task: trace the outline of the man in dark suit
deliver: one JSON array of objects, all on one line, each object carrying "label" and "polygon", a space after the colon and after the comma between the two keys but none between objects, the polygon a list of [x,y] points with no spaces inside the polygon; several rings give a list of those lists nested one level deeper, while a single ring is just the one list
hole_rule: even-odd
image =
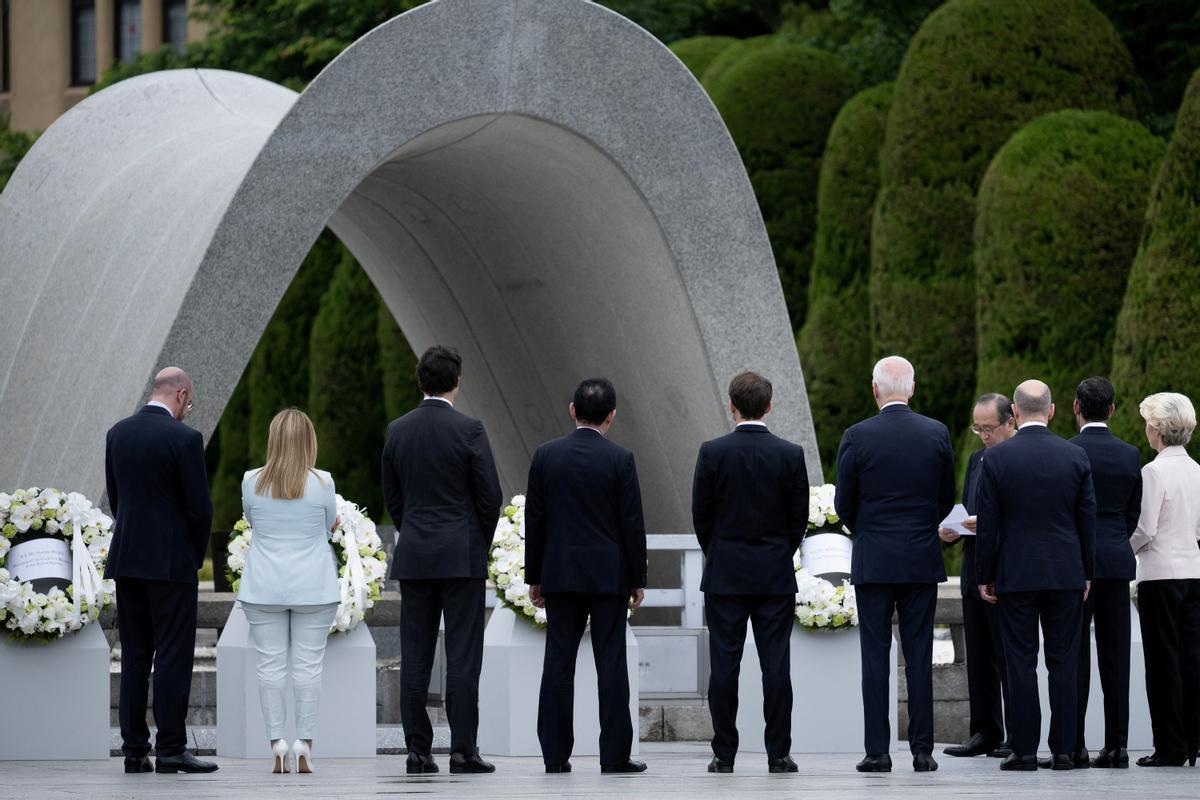
[{"label": "man in dark suit", "polygon": [[1054,410],[1048,385],[1032,379],[1019,385],[1014,396],[1014,413],[1019,432],[1008,441],[988,450],[982,462],[978,494],[976,566],[981,595],[989,602],[999,602],[1010,697],[1009,720],[1013,753],[1000,764],[1003,770],[1037,770],[1041,720],[1036,671],[1039,645],[1039,620],[1044,638],[1052,715],[1049,738],[1053,769],[1068,770],[1075,766],[1071,751],[1076,742],[1077,666],[1084,603],[1093,573],[1096,511],[1089,460],[1085,452],[1052,433],[1047,426]]},{"label": "man in dark suit", "polygon": [[108,500],[116,525],[104,577],[116,579],[117,617],[122,651],[119,714],[126,773],[150,772],[150,735],[146,719],[149,676],[153,668],[156,772],[214,772],[218,765],[198,760],[187,748],[186,718],[191,684],[197,617],[197,574],[206,554],[213,517],[201,433],[180,423],[192,408],[193,384],[181,368],[168,367],[155,376],[150,401],[135,414],[117,423],[108,431],[106,443],[106,484]]},{"label": "man in dark suit", "polygon": [[451,730],[450,769],[453,774],[494,772],[494,766],[480,758],[477,745],[479,680],[482,664],[487,553],[503,500],[489,441],[482,423],[453,408],[460,384],[462,358],[454,348],[434,345],[423,354],[417,366],[418,383],[426,398],[419,406],[390,424],[382,456],[381,473],[385,504],[399,534],[390,577],[401,582],[401,714],[408,752],[406,771],[414,775],[439,771],[431,753],[433,732],[426,705],[440,621],[444,614],[447,668],[446,711]]},{"label": "man in dark suit", "polygon": [[526,501],[526,578],[534,606],[547,609],[547,636],[540,692],[537,729],[547,773],[569,772],[573,742],[573,692],[577,651],[589,619],[598,683],[600,718],[600,765],[603,773],[643,772],[646,764],[630,759],[633,740],[626,655],[627,612],[641,605],[646,581],[646,538],[639,484],[633,453],[605,439],[616,413],[616,392],[609,380],[599,378],[582,381],[568,410],[577,425],[575,432],[544,444],[535,451],[529,471]]},{"label": "man in dark suit", "polygon": [[1115,409],[1113,385],[1104,377],[1089,377],[1078,385],[1073,407],[1080,433],[1070,441],[1085,450],[1089,458],[1096,501],[1096,540],[1094,577],[1084,606],[1078,667],[1078,699],[1076,744],[1073,754],[1076,767],[1089,766],[1084,730],[1085,718],[1089,697],[1091,669],[1091,630],[1093,618],[1101,684],[1103,689],[1105,725],[1105,744],[1090,766],[1124,768],[1128,766],[1127,742],[1128,738],[1131,632],[1129,584],[1136,576],[1136,562],[1129,542],[1140,517],[1142,483],[1139,449],[1110,433],[1106,422]]},{"label": "man in dark suit", "polygon": [[[975,536],[964,536],[960,582],[963,611],[970,714],[970,736],[964,744],[945,747],[945,754],[960,757],[972,757],[985,754],[1004,758],[1012,752],[1006,738],[1002,702],[1009,704],[999,617],[997,607],[983,600],[978,591],[978,582],[975,578]],[[1010,399],[1001,394],[985,394],[975,402],[971,431],[980,437],[984,446],[971,454],[968,460],[962,495],[962,504],[970,515],[963,526],[974,532],[977,520],[977,488],[981,472],[979,467],[986,449],[1009,439],[1016,432]],[[960,535],[950,528],[941,528],[938,533],[944,543],[951,544],[960,539]]]},{"label": "man in dark suit", "polygon": [[939,524],[954,506],[955,487],[953,452],[945,425],[915,413],[907,406],[914,390],[914,367],[903,357],[893,356],[879,360],[873,371],[873,394],[880,413],[845,430],[839,447],[835,504],[837,513],[855,536],[851,580],[856,590],[860,632],[866,757],[855,767],[861,772],[890,772],[889,667],[893,614],[898,612],[901,646],[904,652],[909,714],[908,738],[915,771],[932,771],[938,768],[933,756],[932,644],[938,582],[947,580],[938,535]]},{"label": "man in dark suit", "polygon": [[771,434],[762,420],[772,407],[772,384],[755,372],[743,372],[733,378],[728,391],[735,432],[701,445],[695,471],[692,504],[694,529],[706,558],[702,581],[710,647],[710,679],[708,697],[714,732],[709,772],[732,773],[738,745],[736,722],[738,678],[748,619],[752,624],[762,672],[765,738],[770,773],[796,772],[798,768],[790,756],[792,700],[790,664],[790,634],[794,624],[796,581],[792,558],[805,533],[808,521],[809,487],[803,448]]}]

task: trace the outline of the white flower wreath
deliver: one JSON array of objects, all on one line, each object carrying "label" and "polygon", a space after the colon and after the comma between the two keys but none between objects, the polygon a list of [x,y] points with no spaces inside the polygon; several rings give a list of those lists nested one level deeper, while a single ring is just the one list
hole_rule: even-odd
[{"label": "white flower wreath", "polygon": [[489,556],[488,575],[494,584],[497,598],[501,604],[511,609],[518,617],[526,619],[539,628],[544,628],[547,620],[546,611],[535,607],[530,599],[528,586],[525,581],[525,495],[516,495],[504,509],[496,527]]},{"label": "white flower wreath", "polygon": [[[114,601],[115,581],[102,578],[113,534],[113,521],[80,493],[64,493],[57,489],[33,487],[9,493],[0,493],[0,623],[11,638],[22,640],[36,639],[49,641],[79,629],[98,618],[102,609]],[[45,593],[35,592],[31,582],[15,579],[5,567],[11,549],[31,532],[66,541],[71,547],[73,581],[64,589],[56,587]]]},{"label": "white flower wreath", "polygon": [[[794,555],[794,563],[797,585],[795,616],[799,625],[806,630],[835,630],[852,628],[858,625],[858,614],[854,587],[844,579],[839,587],[828,580],[810,574],[804,567],[799,550]],[[822,532],[848,534],[836,512],[834,505],[835,487],[832,483],[810,487],[810,501],[808,525],[808,533]]]},{"label": "white flower wreath", "polygon": [[[336,495],[336,500],[339,523],[332,536],[331,541],[338,560],[339,582],[341,600],[330,632],[347,632],[352,630],[364,619],[366,611],[372,608],[381,595],[386,573],[386,554],[374,522],[356,505],[347,501],[340,495]],[[234,526],[235,535],[230,537],[227,548],[226,574],[235,592],[238,590],[248,551],[252,547],[253,529],[244,516]]]}]

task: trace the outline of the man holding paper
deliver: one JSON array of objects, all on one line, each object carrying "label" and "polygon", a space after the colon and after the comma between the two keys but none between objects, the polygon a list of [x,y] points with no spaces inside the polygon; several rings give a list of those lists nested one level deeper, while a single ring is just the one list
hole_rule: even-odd
[{"label": "man holding paper", "polygon": [[985,394],[975,402],[971,431],[979,436],[984,446],[972,453],[968,460],[962,495],[962,505],[968,514],[962,525],[970,535],[964,535],[949,527],[939,528],[939,537],[948,545],[963,539],[961,583],[970,713],[970,736],[964,743],[944,748],[947,756],[972,757],[985,754],[1002,758],[1012,752],[1005,735],[1003,706],[1009,704],[999,617],[996,606],[984,601],[979,593],[975,567],[975,540],[978,483],[981,474],[980,465],[986,450],[1011,438],[1016,431],[1010,401],[1004,394]]}]

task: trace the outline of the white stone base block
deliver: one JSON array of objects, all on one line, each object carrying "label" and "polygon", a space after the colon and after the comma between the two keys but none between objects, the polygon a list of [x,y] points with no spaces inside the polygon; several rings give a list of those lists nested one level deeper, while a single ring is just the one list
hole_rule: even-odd
[{"label": "white stone base block", "polygon": [[[376,754],[376,647],[366,624],[360,624],[351,633],[330,634],[323,665],[321,702],[313,750],[315,758],[374,758]],[[239,758],[269,758],[270,747],[262,714],[256,672],[257,654],[241,604],[235,604],[217,645],[217,755]],[[287,689],[285,737],[290,743],[296,739],[291,680]]]},{"label": "white stone base block", "polygon": [[[792,753],[862,753],[864,746],[864,721],[862,708],[860,639],[858,629],[826,632],[807,631],[794,624],[791,636],[791,675],[793,691],[792,730]],[[739,679],[739,700],[737,720],[740,752],[765,753],[763,702],[760,664],[752,631],[748,626]],[[898,749],[897,714],[897,644],[894,640],[890,652],[890,692],[889,715],[893,750]]]},{"label": "white stone base block", "polygon": [[[515,615],[510,609],[499,605],[493,612],[485,630],[483,663],[480,687],[480,718],[478,741],[481,752],[492,755],[515,756],[541,756],[536,730],[541,676],[544,658],[546,634]],[[589,630],[584,635],[579,649],[576,667],[574,709],[574,756],[599,756],[599,709],[597,679]],[[637,641],[630,626],[626,627],[627,666],[630,690],[629,711],[634,732],[633,755],[639,752],[638,731],[639,678]]]},{"label": "white stone base block", "polygon": [[0,706],[0,760],[48,760],[63,761],[110,758],[110,649],[98,622],[94,622],[53,642],[15,642],[0,634],[0,680],[5,688]]},{"label": "white stone base block", "polygon": [[[1153,750],[1153,742],[1145,680],[1145,666],[1139,615],[1136,606],[1131,605],[1131,639],[1128,750]],[[1103,747],[1105,733],[1103,695],[1093,630],[1088,643],[1091,648],[1091,681],[1085,727],[1085,743],[1093,754]],[[1048,673],[1044,663],[1044,646],[1039,652],[1038,674],[1040,699],[1042,711],[1042,731],[1040,745],[1043,750],[1048,749],[1048,740],[1050,720]]]}]

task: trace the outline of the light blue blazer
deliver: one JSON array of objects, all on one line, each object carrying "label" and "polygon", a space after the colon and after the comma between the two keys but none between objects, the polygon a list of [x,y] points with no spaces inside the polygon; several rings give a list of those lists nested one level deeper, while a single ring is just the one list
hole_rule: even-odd
[{"label": "light blue blazer", "polygon": [[295,499],[280,499],[259,495],[255,489],[259,468],[245,473],[242,484],[243,509],[253,533],[237,595],[239,601],[256,604],[292,606],[317,605],[341,602],[336,557],[330,541],[332,528],[337,518],[334,482],[327,471],[310,470],[303,497]]}]

